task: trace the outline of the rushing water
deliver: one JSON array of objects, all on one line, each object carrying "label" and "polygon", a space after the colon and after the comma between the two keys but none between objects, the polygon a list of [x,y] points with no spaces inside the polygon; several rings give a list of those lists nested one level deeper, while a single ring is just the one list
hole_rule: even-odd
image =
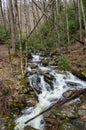
[{"label": "rushing water", "polygon": [[[65,91],[70,90],[81,89],[86,88],[86,82],[82,81],[75,76],[73,75],[69,72],[63,72],[58,70],[51,66],[45,67],[43,66],[41,60],[44,58],[39,56],[41,55],[37,54],[36,55],[32,54],[33,57],[31,61],[28,66],[28,72],[29,76],[28,76],[30,83],[31,86],[33,86],[33,90],[35,91],[38,98],[39,103],[34,107],[27,108],[22,111],[23,115],[21,117],[17,118],[15,122],[16,122],[17,126],[16,124],[15,130],[24,130],[24,127],[28,125],[29,125],[37,129],[38,130],[44,130],[45,128],[45,121],[43,115],[41,115],[36,118],[32,120],[26,124],[24,123],[26,122],[30,119],[34,117],[40,113],[44,111],[50,107],[55,103],[57,102],[59,98],[63,98],[63,96],[62,96]],[[32,64],[33,65],[39,66],[35,68],[31,68]],[[36,90],[37,89],[39,89],[41,92],[39,95]],[[46,81],[46,77],[47,78],[49,82]],[[30,73],[33,71],[35,73]]]}]

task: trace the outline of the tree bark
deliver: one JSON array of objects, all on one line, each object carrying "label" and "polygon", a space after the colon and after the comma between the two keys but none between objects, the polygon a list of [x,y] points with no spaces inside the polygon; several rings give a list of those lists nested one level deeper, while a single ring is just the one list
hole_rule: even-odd
[{"label": "tree bark", "polygon": [[82,22],[81,11],[80,0],[78,0],[78,12],[79,20],[80,32],[80,39],[82,42]]},{"label": "tree bark", "polygon": [[[5,14],[2,7],[2,1],[0,0],[0,6],[2,18],[3,19],[2,24],[3,25],[5,30],[6,30],[6,21]],[[4,1],[3,2],[4,4]]]},{"label": "tree bark", "polygon": [[12,43],[13,53],[16,54],[16,42],[15,33],[14,22],[13,9],[12,4],[12,0],[8,0],[8,9],[9,15],[10,25],[11,33],[11,37]]}]

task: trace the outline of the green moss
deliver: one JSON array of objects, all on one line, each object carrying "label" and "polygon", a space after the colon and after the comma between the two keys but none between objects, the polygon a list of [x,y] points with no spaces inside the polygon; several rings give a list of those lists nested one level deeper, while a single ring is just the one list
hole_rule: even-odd
[{"label": "green moss", "polygon": [[86,77],[86,69],[85,69],[81,72],[84,77]]},{"label": "green moss", "polygon": [[5,116],[4,119],[5,119],[5,123],[4,124],[7,130],[13,130],[15,126],[15,124],[13,118],[9,116]]},{"label": "green moss", "polygon": [[66,123],[62,124],[59,128],[59,130],[75,130],[75,128],[72,124],[68,123]]}]

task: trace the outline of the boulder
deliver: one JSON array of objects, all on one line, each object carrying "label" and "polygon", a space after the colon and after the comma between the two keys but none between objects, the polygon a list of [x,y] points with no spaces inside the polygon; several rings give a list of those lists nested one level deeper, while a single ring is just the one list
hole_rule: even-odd
[{"label": "boulder", "polygon": [[51,87],[52,89],[53,84],[54,76],[48,73],[44,73],[44,79]]}]

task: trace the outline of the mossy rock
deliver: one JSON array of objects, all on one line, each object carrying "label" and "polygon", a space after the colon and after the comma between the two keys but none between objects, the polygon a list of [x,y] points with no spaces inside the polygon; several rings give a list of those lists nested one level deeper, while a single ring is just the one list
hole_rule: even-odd
[{"label": "mossy rock", "polygon": [[76,130],[78,129],[74,129],[76,128],[70,123],[66,123],[62,124],[59,128],[59,130]]},{"label": "mossy rock", "polygon": [[63,110],[56,110],[57,115],[62,119],[71,118],[72,119],[76,119],[78,116],[78,114],[70,108],[71,109]]},{"label": "mossy rock", "polygon": [[84,69],[81,73],[85,78],[86,76],[86,69]]}]

